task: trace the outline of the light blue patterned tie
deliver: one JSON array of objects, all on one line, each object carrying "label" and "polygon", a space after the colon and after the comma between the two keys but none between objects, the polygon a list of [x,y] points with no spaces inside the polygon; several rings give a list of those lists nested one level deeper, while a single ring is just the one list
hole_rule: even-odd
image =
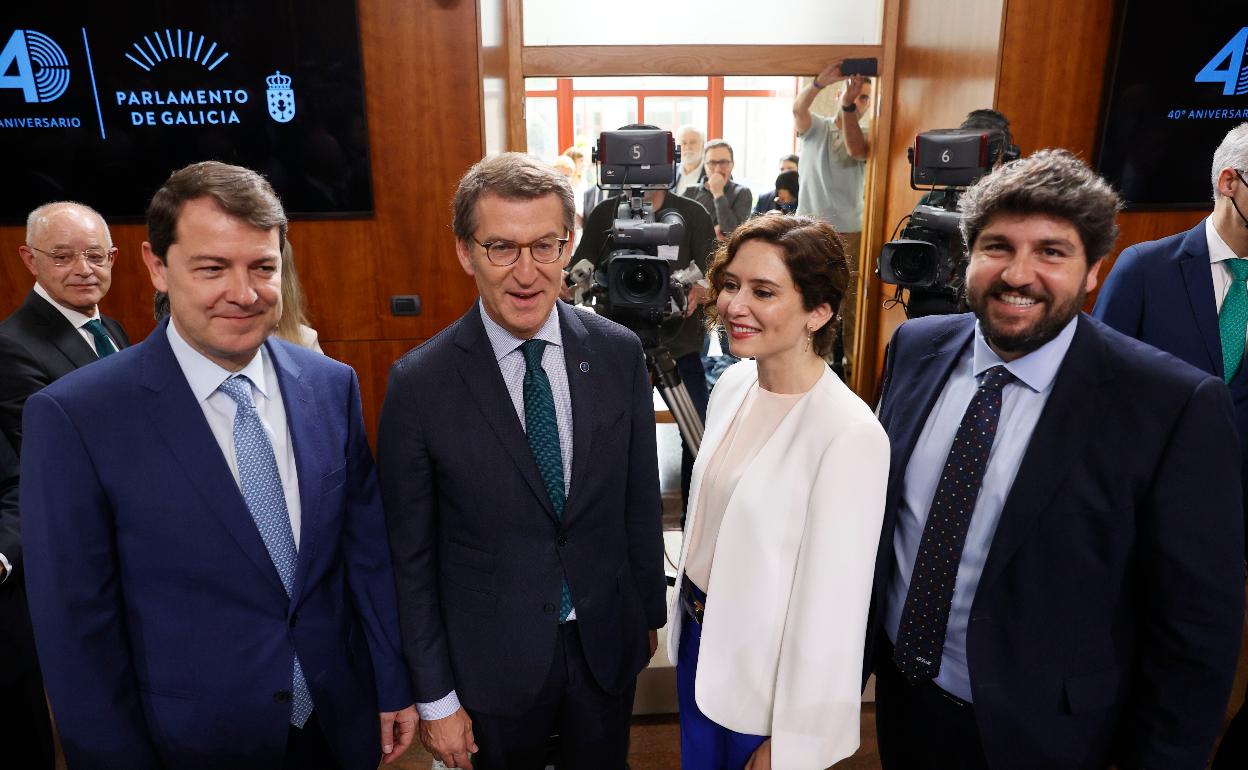
[{"label": "light blue patterned tie", "polygon": [[[231,398],[237,405],[233,428],[233,442],[243,498],[256,525],[288,596],[292,593],[297,561],[297,554],[287,506],[273,448],[253,402],[251,381],[245,375],[230,377],[219,386],[219,390]],[[313,709],[313,703],[297,654],[293,663],[291,724],[302,728]]]},{"label": "light blue patterned tie", "polygon": [[[529,444],[557,519],[561,521],[565,503],[563,465],[558,427],[553,396],[549,380],[542,366],[542,358],[547,341],[531,338],[520,346],[526,365],[523,387],[526,431]],[[561,592],[560,623],[566,622],[573,608],[570,590],[565,577]]]},{"label": "light blue patterned tie", "polygon": [[1224,380],[1229,384],[1237,373],[1241,365],[1245,350],[1245,337],[1248,332],[1248,290],[1245,285],[1248,280],[1248,259],[1235,258],[1223,261],[1232,274],[1232,281],[1224,298],[1219,315],[1219,327],[1224,366]]},{"label": "light blue patterned tie", "polygon": [[103,358],[117,351],[117,347],[109,335],[108,335],[99,319],[90,319],[82,326],[92,335],[98,358]]}]

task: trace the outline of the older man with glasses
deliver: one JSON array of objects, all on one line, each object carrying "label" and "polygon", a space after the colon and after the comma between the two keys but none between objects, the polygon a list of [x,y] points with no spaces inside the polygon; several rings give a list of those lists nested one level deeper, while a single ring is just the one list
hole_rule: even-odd
[{"label": "older man with glasses", "polygon": [[[5,444],[20,453],[22,411],[28,396],[64,375],[129,345],[128,337],[118,321],[103,316],[98,307],[111,286],[111,270],[117,252],[103,218],[88,206],[70,202],[53,202],[36,208],[28,217],[25,243],[18,250],[24,264],[35,278],[35,285],[22,304],[0,324],[0,430]],[[53,766],[51,731],[26,605],[18,508],[6,507],[0,517],[0,722],[7,736],[4,758],[15,767],[49,768]]]}]

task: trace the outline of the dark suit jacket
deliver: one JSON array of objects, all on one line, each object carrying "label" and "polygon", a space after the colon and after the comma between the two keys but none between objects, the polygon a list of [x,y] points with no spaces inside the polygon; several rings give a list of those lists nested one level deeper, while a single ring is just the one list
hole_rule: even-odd
[{"label": "dark suit jacket", "polygon": [[548,671],[556,645],[561,583],[567,575],[587,664],[601,688],[616,694],[630,684],[649,659],[647,630],[663,626],[666,614],[655,431],[650,382],[638,338],[624,327],[559,302],[558,306],[573,413],[574,440],[571,482],[562,521],[557,521],[476,307],[437,336],[404,356],[393,366],[379,427],[379,467],[399,593],[404,647],[418,702],[433,702],[455,689],[466,708],[512,716],[530,709]]},{"label": "dark suit jacket", "polygon": [[375,770],[380,756],[378,710],[397,710],[411,703],[399,647],[393,578],[372,459],[365,439],[356,377],[349,367],[274,338],[266,343],[277,374],[296,460],[301,504],[301,540],[292,598],[288,597],[232,474],[168,343],[165,321],[141,344],[72,373],[30,398],[26,410],[21,489],[25,523],[27,584],[40,657],[70,768],[278,768],[287,739],[293,654],[298,654],[328,741],[346,770]]},{"label": "dark suit jacket", "polygon": [[24,589],[24,573],[21,563],[21,532],[18,511],[18,490],[19,472],[18,459],[3,431],[0,431],[0,550],[11,563],[13,571],[0,586],[0,662],[0,688],[11,685],[37,663]]},{"label": "dark suit jacket", "polygon": [[[4,475],[3,497],[0,501],[0,550],[13,566],[13,573],[0,587],[0,661],[0,685],[11,681],[37,663],[24,589],[22,542],[18,503],[18,466],[17,453],[20,449],[22,410],[29,396],[60,377],[98,359],[93,349],[58,310],[32,290],[21,305],[0,324],[0,445],[0,462]],[[127,334],[115,320],[101,315],[104,325],[120,349],[129,345]]]},{"label": "dark suit jacket", "polygon": [[[1083,316],[1007,497],[972,606],[967,645],[975,714],[989,766],[1005,768],[1104,768],[1112,759],[1122,768],[1204,768],[1229,695],[1241,639],[1244,579],[1238,445],[1229,396],[1223,382]],[[925,317],[902,325],[890,346],[880,418],[892,442],[892,463],[870,628],[880,634],[882,604],[894,563],[894,528],[907,464],[921,430],[956,361],[972,340],[975,318],[969,315]]]},{"label": "dark suit jacket", "polygon": [[[0,369],[5,373],[0,379],[0,427],[10,439],[14,449],[20,453],[22,409],[28,397],[50,383],[74,370],[98,359],[96,353],[76,329],[46,300],[32,290],[21,305],[0,324]],[[101,315],[103,324],[120,350],[130,345],[128,337],[117,321]]]},{"label": "dark suit jacket", "polygon": [[[1127,247],[1119,256],[1098,295],[1093,315],[1115,329],[1167,352],[1202,370],[1221,378],[1224,374],[1220,335],[1204,220],[1190,230],[1163,239]],[[1244,463],[1241,467],[1247,501],[1248,497],[1248,367],[1243,367],[1230,384]]]}]

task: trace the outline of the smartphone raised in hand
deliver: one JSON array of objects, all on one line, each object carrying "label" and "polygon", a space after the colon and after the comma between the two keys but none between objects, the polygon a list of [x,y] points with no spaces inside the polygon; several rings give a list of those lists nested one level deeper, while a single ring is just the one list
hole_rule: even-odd
[{"label": "smartphone raised in hand", "polygon": [[878,60],[874,57],[870,58],[848,58],[843,60],[840,67],[841,75],[848,76],[854,75],[875,76],[878,74]]}]

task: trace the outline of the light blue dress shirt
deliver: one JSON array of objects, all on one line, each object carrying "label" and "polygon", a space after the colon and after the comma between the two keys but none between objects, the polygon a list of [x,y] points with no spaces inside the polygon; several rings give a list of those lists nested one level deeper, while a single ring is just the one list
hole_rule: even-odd
[{"label": "light blue dress shirt", "polygon": [[[1039,417],[1052,390],[1056,375],[1073,339],[1078,318],[1074,318],[1051,342],[1005,365],[1016,379],[1005,386],[999,423],[978,498],[975,503],[958,570],[939,674],[934,681],[939,687],[968,702],[973,701],[966,651],[967,623],[977,587],[1004,506]],[[958,428],[978,386],[977,377],[991,367],[1004,363],[986,342],[977,323],[972,347],[960,357],[927,419],[906,467],[893,542],[895,566],[888,585],[885,630],[894,645],[921,538],[938,484]]]},{"label": "light blue dress shirt", "polygon": [[[557,307],[553,307],[543,326],[531,337],[548,342],[543,352],[542,367],[549,380],[554,401],[563,467],[565,497],[569,490],[571,475],[573,430],[571,400]],[[526,366],[520,347],[526,340],[515,336],[491,318],[480,301],[478,305],[485,330],[522,428],[526,425],[523,391],[523,383]],[[417,703],[417,709],[421,719],[434,720],[448,717],[461,707],[456,691],[452,691],[433,703]],[[567,620],[576,620],[576,612],[574,607]]]}]

